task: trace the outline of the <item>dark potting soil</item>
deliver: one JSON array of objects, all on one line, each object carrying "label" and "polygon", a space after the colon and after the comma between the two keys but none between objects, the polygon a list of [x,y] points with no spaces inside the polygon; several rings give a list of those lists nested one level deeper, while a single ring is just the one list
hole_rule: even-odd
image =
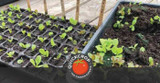
[{"label": "dark potting soil", "polygon": [[[127,22],[129,22],[129,25],[124,25],[124,27],[119,29],[114,27],[108,28],[106,29],[104,34],[103,34],[102,38],[110,38],[115,39],[113,38],[118,38],[119,42],[119,46],[124,46],[127,48],[136,44],[137,43],[138,45],[136,51],[135,51],[131,53],[127,53],[124,49],[123,53],[125,60],[125,62],[128,62],[133,61],[135,64],[144,65],[142,66],[149,65],[149,57],[151,57],[154,59],[155,63],[159,63],[160,61],[160,28],[160,24],[154,23],[153,26],[150,22],[150,18],[154,18],[154,16],[159,15],[160,15],[160,10],[159,8],[155,8],[147,6],[143,6],[135,5],[130,6],[129,4],[120,4],[122,5],[118,6],[117,12],[115,15],[113,24],[116,23],[117,19],[118,21],[119,19],[118,11],[122,10],[120,9],[124,7],[126,8],[124,9],[131,8],[131,14],[129,15],[125,14],[125,17],[122,23]],[[138,17],[137,23],[136,23],[135,27],[135,31],[131,31],[131,30],[129,27],[130,23],[131,25],[134,17]],[[140,47],[143,47],[147,50],[143,53],[139,51]],[[141,33],[144,37],[143,39],[142,39],[140,39],[137,35]],[[146,43],[142,40],[144,39],[150,42]]]}]

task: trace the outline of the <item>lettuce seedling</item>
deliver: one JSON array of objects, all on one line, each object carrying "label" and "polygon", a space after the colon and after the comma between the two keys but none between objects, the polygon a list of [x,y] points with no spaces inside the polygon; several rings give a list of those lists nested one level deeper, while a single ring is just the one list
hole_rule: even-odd
[{"label": "lettuce seedling", "polygon": [[84,35],[86,32],[86,30],[80,30],[82,31],[78,31],[78,32],[80,35]]},{"label": "lettuce seedling", "polygon": [[53,37],[50,41],[50,42],[52,46],[52,47],[56,46],[56,42],[55,44]]},{"label": "lettuce seedling", "polygon": [[150,23],[153,24],[154,22],[153,18],[150,18]]},{"label": "lettuce seedling", "polygon": [[35,21],[37,24],[41,22],[43,20],[39,19],[35,19]]},{"label": "lettuce seedling", "polygon": [[81,51],[79,51],[77,47],[74,47],[74,50],[70,53],[73,54],[81,53]]},{"label": "lettuce seedling", "polygon": [[52,25],[57,28],[60,26],[56,24]]},{"label": "lettuce seedling", "polygon": [[38,55],[35,59],[34,61],[34,59],[30,59],[30,61],[34,67],[39,68],[43,67],[44,68],[48,68],[49,67],[48,64],[44,64],[40,65],[42,59],[41,56]]},{"label": "lettuce seedling", "polygon": [[49,17],[51,18],[49,19],[55,20],[57,18],[53,15]]},{"label": "lettuce seedling", "polygon": [[51,26],[51,21],[49,20],[47,21],[46,22],[46,26]]},{"label": "lettuce seedling", "polygon": [[68,50],[68,47],[66,47],[63,49],[63,53],[67,54],[68,52],[67,48]]},{"label": "lettuce seedling", "polygon": [[0,36],[0,40],[3,40],[3,36],[1,34]]},{"label": "lettuce seedling", "polygon": [[77,20],[75,20],[72,18],[69,19],[69,20],[72,25],[77,25]]},{"label": "lettuce seedling", "polygon": [[61,18],[62,21],[65,21],[65,17],[63,15]]},{"label": "lettuce seedling", "polygon": [[154,64],[154,59],[151,57],[149,57],[149,66],[153,66]]},{"label": "lettuce seedling", "polygon": [[39,25],[39,30],[42,31],[44,30],[45,26],[42,24]]},{"label": "lettuce seedling", "polygon": [[159,20],[160,17],[157,15],[155,17],[154,15],[154,20]]},{"label": "lettuce seedling", "polygon": [[60,38],[63,39],[68,35],[65,33],[64,33],[60,35]]},{"label": "lettuce seedling", "polygon": [[12,12],[8,12],[8,16],[11,17],[12,17]]},{"label": "lettuce seedling", "polygon": [[26,49],[30,47],[32,45],[29,44],[19,43],[19,46]]},{"label": "lettuce seedling", "polygon": [[36,47],[35,43],[34,45],[33,43],[31,47],[32,51],[35,51]]},{"label": "lettuce seedling", "polygon": [[49,51],[47,49],[45,52],[45,50],[41,48],[40,50],[39,48],[39,52],[42,56],[47,57],[49,56]]},{"label": "lettuce seedling", "polygon": [[2,29],[6,29],[6,23],[4,22],[3,21],[0,27]]},{"label": "lettuce seedling", "polygon": [[10,43],[12,43],[13,39],[13,37],[10,37],[12,38],[6,40]]},{"label": "lettuce seedling", "polygon": [[20,10],[20,6],[19,5],[15,6],[13,6],[12,4],[10,5],[9,6],[11,10],[11,11],[15,11],[22,12]]},{"label": "lettuce seedling", "polygon": [[29,8],[26,9],[28,10],[26,11],[31,12],[31,9]]},{"label": "lettuce seedling", "polygon": [[2,9],[1,12],[2,17],[5,13]]},{"label": "lettuce seedling", "polygon": [[17,14],[16,15],[16,16],[19,20],[22,16],[22,13],[21,15]]},{"label": "lettuce seedling", "polygon": [[120,15],[123,16],[125,15],[125,7],[123,7],[118,13],[122,14]]},{"label": "lettuce seedling", "polygon": [[77,45],[77,41],[75,40],[71,37],[67,38],[75,45]]},{"label": "lettuce seedling", "polygon": [[140,52],[145,52],[145,48],[143,47],[141,47],[140,50]]},{"label": "lettuce seedling", "polygon": [[63,53],[59,53],[56,58],[53,59],[59,60],[61,58],[62,54]]},{"label": "lettuce seedling", "polygon": [[35,10],[32,14],[36,16],[38,15],[38,10]]},{"label": "lettuce seedling", "polygon": [[42,44],[47,38],[46,37],[42,38],[44,37],[38,37],[38,40],[41,41]]},{"label": "lettuce seedling", "polygon": [[138,45],[137,43],[133,46],[128,47],[133,50],[132,51],[136,50],[136,49]]},{"label": "lettuce seedling", "polygon": [[18,24],[20,27],[24,25],[24,22],[19,22]]},{"label": "lettuce seedling", "polygon": [[24,62],[23,58],[19,59],[17,61],[18,64],[22,64]]},{"label": "lettuce seedling", "polygon": [[6,54],[9,55],[6,57],[12,58],[15,53],[15,51],[12,51]]},{"label": "lettuce seedling", "polygon": [[15,20],[13,20],[10,18],[8,18],[8,22],[12,24],[16,23],[15,22]]},{"label": "lettuce seedling", "polygon": [[81,27],[84,28],[85,28],[86,24],[85,23],[81,23]]},{"label": "lettuce seedling", "polygon": [[124,27],[124,24],[120,23],[123,21],[121,20],[119,21],[117,21],[113,26],[114,28],[118,28],[116,27],[120,28]]},{"label": "lettuce seedling", "polygon": [[111,58],[113,66],[115,66],[116,63],[120,65],[119,66],[123,65],[125,61],[123,60],[123,56],[112,56]]},{"label": "lettuce seedling", "polygon": [[48,35],[51,36],[53,35],[53,32],[49,32]]},{"label": "lettuce seedling", "polygon": [[27,35],[27,37],[32,38],[32,36],[30,32],[28,32]]},{"label": "lettuce seedling", "polygon": [[25,35],[26,34],[26,30],[21,30],[22,34]]},{"label": "lettuce seedling", "polygon": [[131,15],[131,9],[129,7],[127,11],[128,15]]},{"label": "lettuce seedling", "polygon": [[32,19],[34,17],[31,15],[29,15],[29,19]]},{"label": "lettuce seedling", "polygon": [[66,29],[68,30],[65,30],[66,33],[72,31],[74,29],[72,28],[74,27],[70,26]]},{"label": "lettuce seedling", "polygon": [[135,31],[135,24],[137,23],[138,17],[134,17],[134,20],[132,21],[132,25],[129,26],[130,29],[131,27],[131,31]]},{"label": "lettuce seedling", "polygon": [[81,45],[86,46],[88,43],[88,41],[86,41]]},{"label": "lettuce seedling", "polygon": [[8,28],[9,33],[12,34],[12,29]]},{"label": "lettuce seedling", "polygon": [[32,25],[26,25],[26,28],[31,29],[32,27]]}]

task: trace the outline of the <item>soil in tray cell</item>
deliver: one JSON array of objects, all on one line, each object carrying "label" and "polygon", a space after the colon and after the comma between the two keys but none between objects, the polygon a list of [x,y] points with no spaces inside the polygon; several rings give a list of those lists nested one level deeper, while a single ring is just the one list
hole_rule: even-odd
[{"label": "soil in tray cell", "polygon": [[40,25],[38,24],[40,24],[44,21],[40,18],[37,18],[36,20],[35,18],[31,25],[38,26]]},{"label": "soil in tray cell", "polygon": [[88,44],[88,41],[86,40],[82,40],[78,45],[79,48],[82,49]]},{"label": "soil in tray cell", "polygon": [[21,56],[14,61],[13,64],[13,65],[21,67],[25,67],[29,62],[30,59],[23,55]]},{"label": "soil in tray cell", "polygon": [[46,31],[46,29],[45,29],[42,31],[40,31],[37,27],[33,32],[33,34],[38,36],[39,35],[43,35]]},{"label": "soil in tray cell", "polygon": [[61,45],[60,43],[56,42],[55,41],[56,46],[52,47],[53,46],[49,43],[46,47],[46,49],[51,53],[49,54],[54,55],[55,53],[59,53],[57,52],[59,48]]},{"label": "soil in tray cell", "polygon": [[12,36],[17,33],[17,30],[13,29],[9,29],[3,34],[7,36]]},{"label": "soil in tray cell", "polygon": [[30,48],[25,51],[24,52],[25,55],[27,56],[31,56],[32,57],[36,55],[39,51],[40,48],[38,46],[34,49],[36,50],[31,51],[33,50]]},{"label": "soil in tray cell", "polygon": [[75,31],[72,35],[73,35],[74,39],[78,40],[79,39],[83,39],[84,35],[86,34],[86,30],[77,30],[79,31]]},{"label": "soil in tray cell", "polygon": [[36,36],[32,36],[31,38],[27,36],[27,37],[24,38],[23,42],[27,43],[31,43],[35,41],[36,41],[37,37],[36,39]]},{"label": "soil in tray cell", "polygon": [[62,26],[57,24],[53,24],[53,27],[52,25],[51,30],[56,31],[54,32],[60,33],[61,30],[60,29],[64,27]]},{"label": "soil in tray cell", "polygon": [[0,44],[4,42],[5,42],[5,40],[9,39],[5,36],[1,35],[0,36],[1,36],[0,40]]},{"label": "soil in tray cell", "polygon": [[76,40],[72,38],[74,40],[67,39],[66,43],[67,45],[76,46],[80,40],[81,39]]},{"label": "soil in tray cell", "polygon": [[11,38],[12,42],[9,42],[8,38],[5,43],[2,45],[7,48],[11,48],[16,44],[17,44],[18,41],[14,39],[12,40]]},{"label": "soil in tray cell", "polygon": [[70,54],[73,49],[71,46],[67,45],[63,45],[59,50],[59,53],[61,53],[67,56],[69,54]]},{"label": "soil in tray cell", "polygon": [[45,37],[50,40],[50,39],[55,37],[57,33],[52,31],[48,31],[44,33],[43,37]]},{"label": "soil in tray cell", "polygon": [[27,25],[23,27],[23,30],[25,30],[29,32],[31,32],[36,29],[36,27],[31,25]]},{"label": "soil in tray cell", "polygon": [[66,59],[62,54],[60,58],[57,57],[58,55],[59,54],[55,55],[54,58],[53,56],[49,62],[51,64],[57,66],[63,66],[64,63]]},{"label": "soil in tray cell", "polygon": [[[129,22],[129,25],[124,25],[124,27],[122,28],[110,28],[106,29],[102,37],[103,38],[111,38],[113,39],[118,38],[119,42],[119,46],[123,46],[127,48],[132,52],[130,53],[124,49],[124,52],[125,62],[128,62],[133,61],[134,64],[143,65],[143,66],[148,65],[149,65],[149,57],[151,57],[153,58],[155,63],[159,63],[160,61],[160,51],[159,53],[160,47],[160,29],[160,25],[155,21],[152,25],[150,19],[153,18],[153,20],[155,16],[160,14],[160,9],[156,8],[153,8],[149,6],[142,6],[134,5],[130,6],[129,4],[121,4],[118,8],[117,12],[114,18],[116,20],[113,22],[113,26],[119,19],[119,16],[118,11],[119,11],[124,7],[125,7],[127,11],[127,8],[130,8],[131,10],[131,14],[129,15],[126,14],[124,20],[126,21],[124,22]],[[130,25],[134,19],[134,17],[138,17],[138,19],[135,25],[135,31],[131,31],[131,28],[129,28]],[[131,46],[135,46],[133,45],[138,44],[137,48],[135,49],[139,51],[131,51],[133,50],[128,48]],[[140,48],[143,47],[145,48],[145,51],[143,52],[140,51]]]},{"label": "soil in tray cell", "polygon": [[48,39],[44,40],[44,42],[41,42],[41,41],[37,39],[34,43],[36,45],[40,47],[45,47],[49,41]]},{"label": "soil in tray cell", "polygon": [[2,61],[9,63],[15,59],[18,55],[19,54],[15,52],[13,56],[14,57],[8,57],[8,55],[6,53],[5,55],[1,57]]},{"label": "soil in tray cell", "polygon": [[0,47],[0,56],[1,56],[8,50],[6,48]]},{"label": "soil in tray cell", "polygon": [[93,32],[90,32],[86,34],[84,38],[87,40],[90,40],[94,34]]},{"label": "soil in tray cell", "polygon": [[[18,52],[22,52],[26,49],[21,47],[20,48],[19,44],[17,44],[13,47],[13,51],[14,50]],[[25,43],[24,42],[24,44],[25,44]]]},{"label": "soil in tray cell", "polygon": [[61,35],[63,34],[58,34],[60,35],[57,35],[54,39],[60,43],[62,43],[66,41],[67,38],[68,40],[68,36],[66,35],[67,36],[62,36],[64,37],[66,38],[60,38],[62,37]]},{"label": "soil in tray cell", "polygon": [[14,38],[18,39],[16,40],[21,40],[26,37],[27,34],[25,32],[25,35],[21,34],[23,33],[19,31],[18,33],[14,35]]}]

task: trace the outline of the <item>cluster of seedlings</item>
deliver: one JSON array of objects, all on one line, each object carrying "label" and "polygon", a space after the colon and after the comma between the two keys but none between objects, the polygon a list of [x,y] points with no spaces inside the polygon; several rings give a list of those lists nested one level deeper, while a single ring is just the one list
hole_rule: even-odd
[{"label": "cluster of seedlings", "polygon": [[72,18],[68,20],[64,18],[65,17],[60,18],[39,13],[38,14],[38,10],[32,11],[29,9],[22,9],[17,5],[18,6],[9,5],[9,9],[5,10],[6,11],[2,10],[0,13],[0,61],[9,65],[17,67],[36,67],[36,68],[53,66],[56,67],[63,67],[63,66],[71,54],[76,54],[80,52],[85,46],[88,42],[96,30],[94,26],[91,26],[87,24],[77,22],[77,21]]},{"label": "cluster of seedlings", "polygon": [[96,66],[106,66],[111,67],[109,66],[118,67],[144,67],[148,66],[152,67],[155,66],[159,66],[160,60],[159,55],[160,57],[159,47],[160,49],[160,41],[159,43],[160,35],[160,30],[159,26],[160,22],[160,18],[159,13],[160,9],[154,7],[143,5],[141,4],[143,3],[138,3],[134,2],[136,3],[124,3],[119,5],[115,14],[113,22],[112,27],[108,27],[102,35],[102,38],[100,38],[100,44],[96,45],[94,51],[88,54],[93,61],[93,65]]}]

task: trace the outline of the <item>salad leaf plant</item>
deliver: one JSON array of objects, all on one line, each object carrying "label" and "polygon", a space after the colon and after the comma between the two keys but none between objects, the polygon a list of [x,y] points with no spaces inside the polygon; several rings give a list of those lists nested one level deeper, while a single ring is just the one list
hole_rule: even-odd
[{"label": "salad leaf plant", "polygon": [[59,53],[54,59],[59,60],[61,58],[62,54],[63,53]]},{"label": "salad leaf plant", "polygon": [[15,20],[13,20],[10,18],[8,18],[8,22],[12,24],[16,23],[15,22]]},{"label": "salad leaf plant", "polygon": [[45,26],[42,24],[39,25],[39,30],[42,31],[44,30]]},{"label": "salad leaf plant", "polygon": [[47,38],[46,37],[42,38],[44,37],[38,37],[38,40],[41,41],[42,44]]},{"label": "salad leaf plant", "polygon": [[134,20],[132,21],[132,25],[129,26],[130,29],[131,27],[131,31],[135,31],[135,24],[137,23],[138,17],[134,17]]},{"label": "salad leaf plant", "polygon": [[72,18],[69,19],[69,20],[72,25],[77,25],[77,20],[75,20]]},{"label": "salad leaf plant", "polygon": [[39,19],[35,19],[35,21],[37,24],[41,22],[43,20]]},{"label": "salad leaf plant", "polygon": [[72,25],[71,27],[70,25],[66,30],[63,28],[60,30],[64,30],[66,33],[72,31],[73,29]]},{"label": "salad leaf plant", "polygon": [[38,15],[38,10],[35,10],[32,14],[36,16]]},{"label": "salad leaf plant", "polygon": [[1,34],[0,36],[0,40],[3,40],[3,36]]},{"label": "salad leaf plant", "polygon": [[8,30],[11,35],[12,33],[12,29],[10,27]]},{"label": "salad leaf plant", "polygon": [[143,47],[141,47],[140,50],[140,52],[145,52],[145,48]]},{"label": "salad leaf plant", "polygon": [[52,47],[55,47],[56,46],[56,42],[55,44],[53,37],[50,41]]},{"label": "salad leaf plant", "polygon": [[30,32],[28,32],[27,35],[27,37],[32,38],[32,36]]},{"label": "salad leaf plant", "polygon": [[67,54],[68,52],[67,48],[68,50],[68,47],[66,47],[63,49],[63,53]]},{"label": "salad leaf plant", "polygon": [[153,66],[154,64],[154,59],[151,57],[149,57],[149,66]]},{"label": "salad leaf plant", "polygon": [[26,49],[30,47],[31,45],[29,43],[25,44],[23,43],[19,43],[19,46]]},{"label": "salad leaf plant", "polygon": [[80,30],[82,31],[78,31],[78,32],[80,35],[84,35],[86,32],[86,30]]},{"label": "salad leaf plant", "polygon": [[81,27],[84,28],[85,28],[86,24],[85,23],[81,23]]},{"label": "salad leaf plant", "polygon": [[131,51],[135,51],[138,45],[137,43],[133,46],[128,47],[131,49],[133,50]]},{"label": "salad leaf plant", "polygon": [[12,17],[12,12],[8,12],[8,16],[11,17]]},{"label": "salad leaf plant", "polygon": [[49,17],[51,18],[49,19],[55,20],[57,18],[53,15]]},{"label": "salad leaf plant", "polygon": [[22,34],[25,35],[26,34],[26,30],[21,30]]},{"label": "salad leaf plant", "polygon": [[45,50],[41,48],[40,50],[39,48],[39,52],[42,56],[47,57],[49,56],[49,51],[47,50]]},{"label": "salad leaf plant", "polygon": [[48,34],[49,36],[53,36],[54,33],[53,32],[49,32]]},{"label": "salad leaf plant", "polygon": [[6,40],[9,42],[10,43],[14,42],[13,41],[13,37],[10,38]]},{"label": "salad leaf plant", "polygon": [[34,17],[31,15],[30,14],[28,18],[31,19]]},{"label": "salad leaf plant", "polygon": [[2,29],[6,29],[6,23],[4,22],[3,21],[0,27]]},{"label": "salad leaf plant", "polygon": [[22,14],[18,15],[20,14],[16,14],[16,16],[19,20],[22,16]]},{"label": "salad leaf plant", "polygon": [[11,10],[12,11],[16,11],[21,12],[20,7],[19,5],[13,6],[13,4],[10,4],[9,6]]},{"label": "salad leaf plant", "polygon": [[12,58],[15,53],[15,51],[12,51],[7,53],[8,56],[6,57]]},{"label": "salad leaf plant", "polygon": [[18,65],[19,64],[22,64],[24,62],[23,58],[21,58],[17,60]]},{"label": "salad leaf plant", "polygon": [[20,22],[19,21],[18,26],[20,26],[20,27],[24,25],[24,22]]},{"label": "salad leaf plant", "polygon": [[74,50],[70,53],[73,54],[77,54],[82,52],[80,51],[79,51],[77,47],[74,47]]},{"label": "salad leaf plant", "polygon": [[63,39],[68,35],[66,33],[62,33],[60,36],[61,39]]},{"label": "salad leaf plant", "polygon": [[40,64],[42,59],[41,56],[38,55],[35,59],[30,59],[30,61],[35,68],[39,68],[43,67],[44,68],[48,68],[49,67],[48,64]]},{"label": "salad leaf plant", "polygon": [[73,37],[68,37],[69,40],[75,45],[77,45],[77,41],[72,38]]},{"label": "salad leaf plant", "polygon": [[32,51],[36,51],[35,50],[37,46],[34,44],[33,43],[31,47]]},{"label": "salad leaf plant", "polygon": [[51,26],[51,21],[49,20],[47,21],[46,22],[46,26]]},{"label": "salad leaf plant", "polygon": [[120,28],[124,27],[124,24],[120,23],[123,21],[121,20],[119,21],[118,21],[112,26],[115,28]]}]

